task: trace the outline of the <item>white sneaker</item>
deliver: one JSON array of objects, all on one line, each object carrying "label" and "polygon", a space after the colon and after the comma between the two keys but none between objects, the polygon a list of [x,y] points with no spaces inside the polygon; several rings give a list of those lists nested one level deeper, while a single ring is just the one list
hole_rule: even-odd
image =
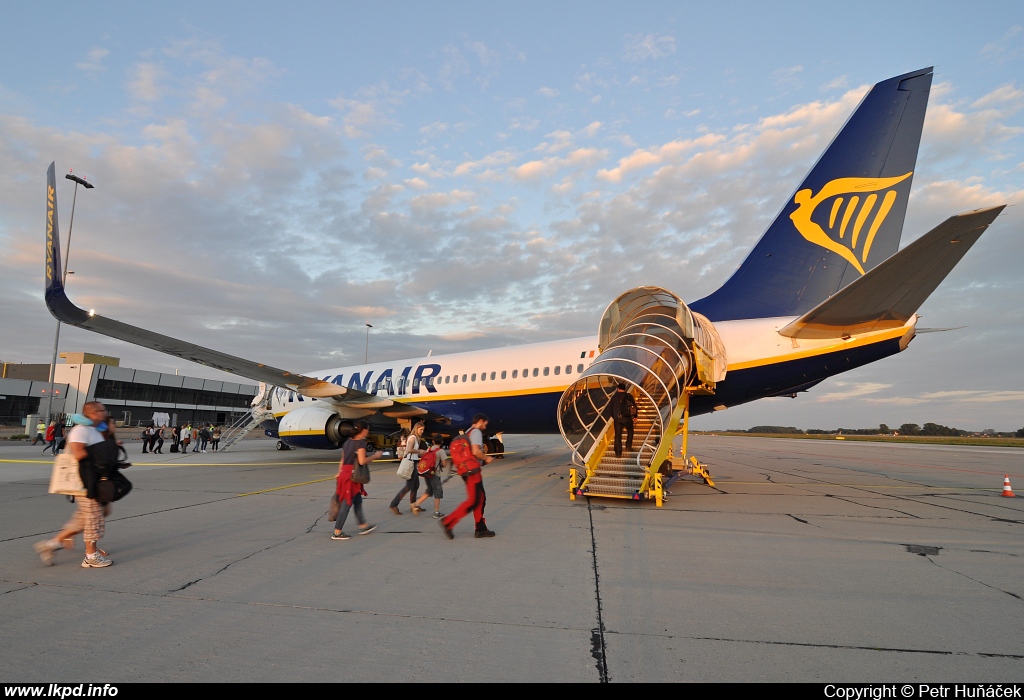
[{"label": "white sneaker", "polygon": [[54,551],[62,546],[59,542],[54,545],[55,540],[46,540],[35,543],[34,548],[39,555],[45,566],[53,566],[54,562]]},{"label": "white sneaker", "polygon": [[84,568],[103,568],[112,565],[113,561],[98,552],[93,555],[86,555],[81,565]]}]

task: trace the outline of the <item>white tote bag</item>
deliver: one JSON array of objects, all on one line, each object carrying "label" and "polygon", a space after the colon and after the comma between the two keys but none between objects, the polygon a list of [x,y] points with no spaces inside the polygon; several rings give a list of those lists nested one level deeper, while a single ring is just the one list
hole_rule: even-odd
[{"label": "white tote bag", "polygon": [[414,461],[407,456],[402,459],[402,460],[397,471],[398,476],[403,480],[407,480],[411,478],[415,467]]},{"label": "white tote bag", "polygon": [[86,496],[86,491],[80,478],[78,461],[71,453],[61,453],[55,459],[48,492],[50,493],[77,496]]}]

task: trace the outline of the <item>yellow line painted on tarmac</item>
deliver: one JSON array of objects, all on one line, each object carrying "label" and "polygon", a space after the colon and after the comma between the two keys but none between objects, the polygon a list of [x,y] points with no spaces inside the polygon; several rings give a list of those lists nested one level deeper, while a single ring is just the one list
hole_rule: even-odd
[{"label": "yellow line painted on tarmac", "polygon": [[775,486],[821,486],[867,488],[892,489],[919,489],[942,490],[1000,490],[1001,487],[972,487],[968,486],[954,487],[940,487],[925,485],[911,485],[907,486],[882,484],[841,484],[826,482],[784,482],[766,481],[748,482],[722,481],[722,485],[752,485]]},{"label": "yellow line painted on tarmac", "polygon": [[253,492],[238,494],[237,497],[242,497],[261,494],[295,487],[323,482],[335,479],[335,476],[331,476],[325,478],[309,481],[292,484]]},{"label": "yellow line painted on tarmac", "polygon": [[[316,462],[279,462],[243,463],[199,463],[167,462],[147,463],[133,462],[132,466],[218,466],[222,467],[241,466],[291,466],[312,465],[335,464],[339,462],[333,459],[332,461]],[[0,459],[0,463],[28,463],[53,464],[53,460],[28,460]]]}]

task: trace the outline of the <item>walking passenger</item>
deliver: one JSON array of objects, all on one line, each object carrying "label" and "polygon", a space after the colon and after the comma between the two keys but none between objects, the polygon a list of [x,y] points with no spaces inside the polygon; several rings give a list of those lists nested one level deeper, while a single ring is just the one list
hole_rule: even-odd
[{"label": "walking passenger", "polygon": [[204,425],[199,432],[199,440],[200,452],[205,453],[211,435],[211,431],[209,425]]},{"label": "walking passenger", "polygon": [[420,441],[425,429],[425,425],[422,421],[415,424],[405,443],[405,458],[412,460],[413,464],[412,474],[392,500],[389,507],[392,512],[397,515],[402,514],[398,506],[405,495],[409,494],[411,511],[417,515],[424,511],[417,503],[417,497],[419,485],[419,476],[416,465],[421,456],[426,450],[420,448]]},{"label": "walking passenger", "polygon": [[211,447],[212,451],[219,451],[219,444],[221,437],[221,430],[220,426],[216,426],[212,429],[211,436]]},{"label": "walking passenger", "polygon": [[[450,446],[452,460],[466,484],[467,499],[459,505],[453,513],[440,520],[441,527],[446,537],[453,540],[454,536],[452,531],[455,525],[472,510],[475,520],[475,538],[493,537],[495,533],[487,528],[484,516],[486,497],[482,482],[481,468],[483,464],[489,464],[494,458],[486,455],[483,449],[483,432],[488,424],[488,417],[483,413],[474,415],[472,426],[465,436],[452,441]],[[469,450],[465,449],[468,438]]]},{"label": "walking passenger", "polygon": [[180,439],[180,450],[183,454],[187,454],[189,445],[191,441],[192,428],[190,424],[185,424],[179,429]]},{"label": "walking passenger", "polygon": [[369,534],[376,528],[376,524],[369,524],[364,517],[362,506],[362,499],[367,493],[363,484],[352,482],[352,476],[355,464],[367,465],[376,458],[367,453],[366,440],[369,433],[369,424],[360,420],[355,422],[355,433],[343,444],[339,472],[337,478],[336,493],[339,500],[340,508],[335,521],[335,527],[331,539],[336,540],[347,540],[352,538],[342,530],[350,510],[354,510],[359,527],[359,535]]},{"label": "walking passenger", "polygon": [[163,425],[155,429],[154,442],[155,440],[155,447],[151,447],[151,451],[155,453],[162,454],[162,447],[165,441],[165,429]]},{"label": "walking passenger", "polygon": [[32,442],[32,446],[35,446],[39,441],[46,442],[44,433],[45,433],[47,426],[41,419],[36,426],[36,433],[34,438]]},{"label": "walking passenger", "polygon": [[65,432],[65,426],[63,420],[57,420],[54,433],[55,446],[53,452],[54,456],[59,453],[66,447]]},{"label": "walking passenger", "polygon": [[[103,568],[112,564],[106,553],[96,545],[105,533],[105,512],[110,508],[96,501],[95,479],[82,479],[88,491],[86,496],[77,496],[75,500],[77,507],[73,516],[54,538],[36,543],[34,548],[44,563],[49,566],[53,564],[55,552],[62,548],[70,550],[74,548],[74,536],[81,532],[84,536],[86,555],[81,564],[82,568]],[[69,432],[68,439],[70,452],[83,467],[83,471],[116,468],[118,451],[116,439],[107,422],[108,415],[103,403],[90,400],[83,408],[83,412],[90,425],[78,424]]]},{"label": "walking passenger", "polygon": [[634,421],[637,415],[637,407],[635,399],[626,390],[625,383],[620,383],[610,402],[614,427],[615,438],[614,443],[614,453],[617,458],[621,458],[623,453],[622,438],[623,429],[626,431],[626,451],[633,451]]},{"label": "walking passenger", "polygon": [[46,445],[41,453],[44,454],[49,450],[51,454],[55,454],[54,448],[56,444],[55,439],[56,421],[51,421],[45,432],[44,440]]},{"label": "walking passenger", "polygon": [[424,481],[426,491],[414,504],[422,510],[421,506],[429,497],[434,497],[434,510],[433,519],[441,519],[445,514],[440,511],[440,503],[443,498],[442,472],[448,459],[448,455],[443,448],[443,437],[436,435],[432,439],[433,445],[425,451],[417,464],[417,471]]}]

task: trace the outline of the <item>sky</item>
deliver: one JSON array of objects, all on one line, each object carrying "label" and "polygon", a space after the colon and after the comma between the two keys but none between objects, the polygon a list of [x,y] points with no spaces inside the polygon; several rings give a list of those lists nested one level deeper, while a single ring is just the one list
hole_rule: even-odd
[{"label": "sky", "polygon": [[[691,301],[706,296],[730,276],[873,83],[932,65],[935,75],[903,237],[903,246],[955,213],[984,206],[1011,204],[921,309],[921,327],[966,327],[918,337],[905,353],[832,378],[794,399],[768,399],[693,420],[695,429],[745,428],[761,424],[825,428],[936,422],[968,429],[1014,430],[1024,426],[1024,272],[1024,6],[1018,2],[788,3],[420,2],[235,2],[115,3],[7,3],[0,46],[0,360],[47,362],[56,325],[42,301],[45,172],[51,160],[96,184],[77,193],[67,292],[79,305],[115,319],[300,373],[362,363],[368,337],[370,358],[379,361],[593,335],[606,304],[631,287],[658,284]],[[219,379],[223,373],[65,326],[60,349],[120,356],[124,366]],[[75,185],[59,179],[60,233],[66,243]]]}]

